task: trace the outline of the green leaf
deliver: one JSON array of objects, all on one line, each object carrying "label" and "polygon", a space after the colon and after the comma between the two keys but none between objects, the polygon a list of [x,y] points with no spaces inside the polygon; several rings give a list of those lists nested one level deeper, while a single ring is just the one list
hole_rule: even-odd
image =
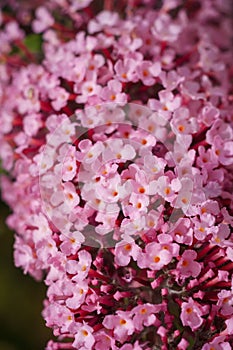
[{"label": "green leaf", "polygon": [[42,36],[39,34],[28,34],[24,40],[24,43],[29,50],[30,51],[33,53],[39,53],[41,52],[42,42]]},{"label": "green leaf", "polygon": [[1,158],[0,160],[0,176],[2,175],[6,175],[9,173],[3,168]]}]

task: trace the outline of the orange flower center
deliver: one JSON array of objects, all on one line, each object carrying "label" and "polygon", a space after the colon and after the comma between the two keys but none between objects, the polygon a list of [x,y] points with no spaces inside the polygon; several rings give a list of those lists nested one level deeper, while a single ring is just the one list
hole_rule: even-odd
[{"label": "orange flower center", "polygon": [[154,262],[157,263],[160,261],[160,257],[159,256],[155,256],[154,258]]},{"label": "orange flower center", "polygon": [[188,307],[186,310],[187,313],[190,314],[194,311],[193,310],[191,307]]},{"label": "orange flower center", "polygon": [[164,189],[164,193],[167,195],[169,195],[171,191],[169,187],[167,187]]},{"label": "orange flower center", "polygon": [[120,319],[120,323],[119,321],[120,325],[125,325],[127,323],[126,320],[122,319]]}]

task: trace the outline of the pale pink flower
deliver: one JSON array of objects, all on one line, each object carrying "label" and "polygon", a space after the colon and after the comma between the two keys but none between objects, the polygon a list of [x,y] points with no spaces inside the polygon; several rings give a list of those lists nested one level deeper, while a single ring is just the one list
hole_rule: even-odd
[{"label": "pale pink flower", "polygon": [[88,276],[88,272],[89,272],[92,260],[90,253],[86,252],[85,250],[81,250],[78,254],[78,261],[74,260],[68,260],[66,266],[66,270],[69,274],[76,275],[71,279],[74,281],[78,281],[83,280]]},{"label": "pale pink flower", "polygon": [[131,256],[136,262],[137,258],[137,257],[140,251],[140,249],[136,243],[135,244],[134,240],[129,237],[126,237],[125,239],[116,244],[115,251],[115,262],[120,266],[127,266],[129,263],[131,259]]},{"label": "pale pink flower", "polygon": [[89,326],[85,323],[83,323],[83,325],[79,327],[78,328],[77,332],[75,335],[75,339],[73,343],[72,344],[73,347],[80,350],[87,350],[92,349],[93,346],[95,342],[95,339],[93,335],[93,328]]},{"label": "pale pink flower", "polygon": [[119,81],[124,82],[132,81],[134,82],[138,80],[136,73],[137,62],[134,60],[130,58],[128,58],[123,61],[122,60],[118,60],[114,68],[116,72],[116,75],[119,80]]},{"label": "pale pink flower", "polygon": [[153,325],[156,319],[156,316],[153,314],[159,311],[159,307],[153,304],[151,304],[147,303],[147,304],[138,305],[131,310],[132,315],[134,315],[133,318],[135,329],[141,331],[143,328],[143,326],[149,327],[149,326]]},{"label": "pale pink flower", "polygon": [[185,326],[189,326],[192,330],[193,331],[197,330],[202,324],[204,320],[203,321],[202,314],[203,316],[203,311],[198,303],[196,302],[191,298],[189,298],[188,302],[183,302],[181,306],[181,313],[180,317],[183,325]]},{"label": "pale pink flower", "polygon": [[201,350],[210,350],[214,349],[215,350],[231,350],[231,346],[229,342],[225,342],[225,336],[216,336],[212,341],[204,345]]},{"label": "pale pink flower", "polygon": [[217,304],[220,308],[220,313],[225,316],[228,316],[233,314],[233,296],[231,291],[225,290],[221,290],[221,291],[218,295],[218,302]]},{"label": "pale pink flower", "polygon": [[78,161],[82,161],[85,165],[85,163],[89,164],[94,162],[97,158],[103,151],[104,150],[104,146],[102,142],[100,141],[98,141],[93,145],[91,141],[89,140],[83,140],[79,143],[79,147],[80,151],[77,151],[76,154],[76,158]]},{"label": "pale pink flower", "polygon": [[79,249],[80,248],[82,243],[84,243],[85,239],[81,232],[77,231],[70,232],[61,235],[60,238],[62,242],[60,246],[61,251],[65,254],[67,255],[76,254]]},{"label": "pale pink flower", "polygon": [[122,91],[122,85],[120,81],[116,80],[110,80],[107,85],[107,87],[104,87],[101,92],[100,94],[101,98],[105,101],[111,102],[113,104],[123,105],[127,103],[127,95],[123,92]]},{"label": "pale pink flower", "polygon": [[230,318],[225,321],[227,328],[226,327],[227,333],[228,335],[232,335],[233,333],[233,317]]},{"label": "pale pink flower", "polygon": [[72,284],[72,287],[69,292],[73,295],[68,298],[67,299],[65,303],[67,307],[74,310],[79,308],[83,303],[85,299],[86,295],[88,291],[88,282],[80,279],[79,280]]},{"label": "pale pink flower", "polygon": [[122,343],[127,340],[128,336],[133,334],[135,328],[132,319],[130,318],[131,314],[130,312],[118,311],[117,310],[117,315],[111,315],[105,316],[103,323],[103,326],[108,329],[113,329],[113,332],[116,340],[120,341]]},{"label": "pale pink flower", "polygon": [[149,86],[153,85],[155,82],[155,77],[159,76],[159,75],[161,71],[161,67],[159,62],[155,63],[152,64],[150,61],[142,61],[136,69],[137,74],[139,78],[140,79],[141,79],[144,85]]},{"label": "pale pink flower", "polygon": [[97,82],[93,81],[85,81],[82,85],[80,91],[77,89],[76,89],[78,94],[79,93],[76,99],[76,102],[79,103],[86,103],[91,96],[99,95],[101,91],[101,86],[95,83]]},{"label": "pale pink flower", "polygon": [[95,334],[95,341],[96,341],[95,345],[95,349],[98,350],[106,350],[115,349],[115,339],[109,335],[105,332],[103,331],[99,331],[99,332]]},{"label": "pale pink flower", "polygon": [[162,249],[162,248],[161,244],[152,242],[152,243],[147,244],[145,249],[145,253],[141,252],[138,256],[137,261],[138,266],[141,268],[149,268],[152,270],[156,270],[156,271],[161,269],[166,265],[172,260],[172,255],[170,251],[166,249]]},{"label": "pale pink flower", "polygon": [[133,147],[129,144],[125,144],[124,145],[123,140],[117,139],[113,139],[115,140],[111,140],[111,142],[106,142],[107,147],[105,149],[103,153],[103,160],[106,162],[111,161],[120,162],[128,160],[132,160],[136,155],[136,153]]},{"label": "pale pink flower", "polygon": [[42,6],[40,7],[38,7],[36,11],[36,19],[32,22],[33,29],[36,33],[40,33],[44,31],[50,27],[54,24],[54,19],[46,7]]},{"label": "pale pink flower", "polygon": [[161,41],[166,41],[171,42],[175,41],[178,37],[182,29],[181,25],[174,23],[172,23],[168,14],[164,13],[159,16],[154,22],[152,29],[152,33],[156,38],[157,39]]},{"label": "pale pink flower", "polygon": [[196,277],[200,274],[201,270],[201,264],[194,260],[197,258],[197,253],[193,250],[185,250],[183,254],[182,255],[181,260],[178,262],[177,267],[178,270],[183,279],[191,276],[193,277]]},{"label": "pale pink flower", "polygon": [[187,218],[179,218],[175,226],[176,227],[172,229],[172,233],[174,237],[174,240],[178,243],[187,245],[191,245],[193,241],[193,229],[192,229],[190,220]]}]

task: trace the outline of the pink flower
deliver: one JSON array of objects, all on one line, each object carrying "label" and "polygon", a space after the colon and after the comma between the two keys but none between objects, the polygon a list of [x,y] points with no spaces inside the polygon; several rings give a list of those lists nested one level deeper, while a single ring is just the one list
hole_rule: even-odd
[{"label": "pink flower", "polygon": [[96,343],[95,344],[95,349],[98,350],[106,350],[115,349],[115,339],[111,337],[106,333],[103,331],[98,331],[100,332],[96,333],[95,338]]},{"label": "pink flower", "polygon": [[217,336],[209,343],[204,345],[201,350],[212,350],[210,349],[219,350],[231,350],[231,346],[229,342],[225,342],[225,337],[223,336]]},{"label": "pink flower", "polygon": [[78,90],[80,89],[76,89],[76,90],[81,93],[77,96],[76,101],[78,103],[86,103],[91,96],[95,96],[100,94],[101,90],[101,86],[95,83],[97,82],[93,81],[87,81],[82,84],[80,91]]},{"label": "pink flower", "polygon": [[104,28],[110,28],[118,23],[119,19],[119,17],[118,13],[114,12],[106,11],[102,11],[93,19],[88,23],[88,29],[89,33],[93,34],[94,33],[100,31]]},{"label": "pink flower", "polygon": [[82,161],[85,163],[89,164],[95,161],[100,154],[101,154],[104,149],[103,143],[99,141],[100,142],[97,142],[93,145],[91,141],[89,140],[83,140],[79,143],[79,147],[80,151],[77,151],[76,154],[76,158],[78,161]]},{"label": "pink flower", "polygon": [[141,194],[137,194],[133,192],[130,196],[129,200],[130,208],[132,205],[132,208],[141,212],[147,211],[147,209],[149,202],[149,197],[147,195]]},{"label": "pink flower", "polygon": [[200,274],[201,270],[201,264],[195,261],[193,261],[197,258],[197,254],[195,251],[191,250],[185,250],[180,260],[177,265],[177,268],[183,278],[186,278],[192,276],[192,277],[196,277]]},{"label": "pink flower", "polygon": [[233,158],[233,141],[222,140],[220,136],[218,135],[216,135],[215,139],[214,137],[213,149],[218,158],[219,162],[224,165],[228,165],[232,164]]},{"label": "pink flower", "polygon": [[136,155],[136,153],[134,149],[131,145],[126,143],[124,145],[123,140],[117,139],[113,140],[110,141],[112,142],[106,142],[107,147],[106,147],[104,152],[103,153],[103,160],[106,162],[111,161],[115,161],[119,162],[127,160],[132,160]]},{"label": "pink flower", "polygon": [[26,135],[31,136],[35,136],[39,130],[42,125],[41,116],[40,114],[35,114],[25,117],[25,118],[23,122],[24,126],[24,130],[26,134]]},{"label": "pink flower", "polygon": [[36,33],[40,33],[44,31],[48,28],[52,26],[54,23],[54,19],[49,12],[46,7],[42,6],[40,7],[38,7],[36,11],[36,19],[32,22],[33,29]]},{"label": "pink flower", "polygon": [[100,94],[101,98],[105,101],[111,102],[112,103],[116,103],[120,105],[124,105],[127,101],[127,96],[126,94],[122,92],[122,84],[117,80],[110,80],[107,85],[107,87],[103,88]]},{"label": "pink flower", "polygon": [[233,333],[233,317],[230,318],[225,321],[227,328],[227,333],[228,335],[232,335]]},{"label": "pink flower", "polygon": [[156,270],[156,271],[161,269],[166,265],[172,260],[172,256],[171,252],[167,249],[162,249],[162,248],[161,244],[152,242],[152,243],[147,244],[145,249],[145,253],[141,252],[138,257],[137,259],[137,263],[140,268],[149,268],[152,270]]},{"label": "pink flower", "polygon": [[137,306],[131,310],[132,315],[134,315],[133,320],[136,331],[137,330],[141,331],[143,328],[143,326],[149,327],[149,326],[153,325],[156,319],[156,316],[153,314],[159,311],[159,307],[153,304],[146,303],[148,304],[145,304]]},{"label": "pink flower", "polygon": [[105,316],[103,323],[103,326],[108,329],[113,329],[113,332],[116,340],[120,341],[122,343],[127,340],[128,336],[133,334],[135,328],[132,320],[130,317],[131,312],[117,311],[117,315]]},{"label": "pink flower", "polygon": [[61,251],[65,254],[67,255],[76,254],[80,247],[83,242],[84,244],[85,238],[80,231],[75,231],[73,232],[69,232],[60,236],[62,242],[60,246]]},{"label": "pink flower", "polygon": [[178,345],[178,350],[187,350],[187,349],[189,345],[188,341],[184,338],[182,338]]},{"label": "pink flower", "polygon": [[166,119],[164,120],[169,120],[171,116],[171,112],[173,112],[180,107],[181,103],[181,98],[178,96],[174,96],[174,94],[168,90],[163,90],[159,92],[159,101],[156,99],[150,99],[148,102],[148,106],[153,110],[160,112],[160,114]]},{"label": "pink flower", "polygon": [[174,236],[174,240],[178,243],[184,244],[187,245],[191,245],[193,241],[193,229],[192,229],[190,220],[187,218],[182,218],[178,219],[177,223],[172,231],[172,232]]},{"label": "pink flower", "polygon": [[174,23],[172,23],[169,16],[165,13],[160,15],[154,22],[152,29],[152,33],[158,40],[171,42],[175,41],[178,37],[182,29],[181,25]]},{"label": "pink flower", "polygon": [[191,298],[189,298],[188,302],[183,302],[181,306],[181,313],[180,317],[183,325],[185,326],[189,326],[192,330],[193,331],[197,330],[203,323],[203,317],[202,319],[203,311],[197,302],[196,302]]},{"label": "pink flower", "polygon": [[14,248],[15,264],[37,279],[43,279],[48,288],[43,313],[47,326],[53,329],[57,342],[49,342],[46,349],[113,350],[149,350],[153,348],[186,350],[191,347],[204,350],[229,350],[233,328],[232,277],[233,255],[232,230],[233,221],[232,168],[233,161],[232,90],[230,0],[198,1],[164,0],[158,3],[153,0],[106,1],[76,0],[49,0],[39,7],[37,3],[11,0],[9,6],[2,6],[0,13],[0,154],[3,168],[8,174],[1,177],[1,191],[3,198],[12,209],[6,224],[17,233]]},{"label": "pink flower", "polygon": [[[131,343],[127,343],[120,348],[122,350],[142,350],[142,347],[140,346],[138,340],[133,346]],[[147,350],[149,350],[148,348]]]},{"label": "pink flower", "polygon": [[198,149],[199,156],[197,159],[197,163],[202,169],[202,167],[207,169],[212,168],[210,169],[217,167],[218,165],[218,159],[216,154],[212,149],[208,149],[207,152],[203,146],[200,146]]},{"label": "pink flower", "polygon": [[73,295],[66,299],[66,301],[65,303],[67,307],[74,310],[79,308],[83,303],[85,299],[88,289],[88,285],[87,281],[83,281],[79,279],[78,281],[76,280],[77,283],[73,283],[71,288],[69,292]]},{"label": "pink flower", "polygon": [[153,64],[149,61],[142,61],[136,70],[138,76],[142,81],[144,85],[149,86],[153,85],[155,82],[155,77],[159,76],[159,75],[161,71],[161,67],[159,62],[153,63]]},{"label": "pink flower", "polygon": [[66,271],[70,274],[75,275],[72,279],[74,281],[76,281],[77,279],[78,282],[85,279],[88,275],[88,271],[89,272],[92,260],[90,253],[84,250],[80,251],[79,250],[78,257],[79,261],[71,260],[67,261],[66,267]]},{"label": "pink flower", "polygon": [[62,327],[63,332],[68,332],[70,326],[74,321],[74,317],[72,313],[66,306],[58,304],[59,303],[51,303],[53,304],[48,304],[44,310],[43,311],[43,317],[45,318],[47,326],[52,326],[55,324],[59,324],[60,327]]},{"label": "pink flower", "polygon": [[176,198],[174,202],[174,207],[177,208],[181,208],[185,214],[192,202],[192,197],[193,189],[194,185],[192,180],[191,179],[187,177],[183,177],[180,181],[181,187]]},{"label": "pink flower", "polygon": [[174,133],[179,134],[188,134],[195,133],[197,130],[197,123],[195,118],[189,116],[190,113],[188,109],[184,107],[180,107],[180,108],[175,110],[173,119],[171,122],[171,123]]},{"label": "pink flower", "polygon": [[75,186],[70,182],[66,182],[61,190],[56,192],[52,194],[50,201],[52,205],[59,208],[58,210],[63,213],[67,213],[78,205],[80,201],[80,199],[76,192]]},{"label": "pink flower", "polygon": [[72,344],[73,347],[80,350],[87,350],[92,349],[93,346],[95,342],[95,339],[93,335],[93,329],[85,323],[82,326],[78,327],[77,333],[75,335],[75,339],[73,343]]},{"label": "pink flower", "polygon": [[223,290],[218,294],[218,302],[217,304],[220,308],[220,312],[223,316],[224,315],[228,316],[233,314],[233,298],[232,293],[231,291]]},{"label": "pink flower", "polygon": [[173,179],[170,183],[170,180],[168,176],[160,176],[157,181],[152,181],[150,184],[150,194],[154,194],[158,193],[161,197],[165,199],[166,201],[171,202],[176,198],[176,193],[174,192],[178,192],[180,189],[181,185],[179,179]]},{"label": "pink flower", "polygon": [[115,261],[118,265],[122,266],[126,266],[129,264],[131,257],[136,261],[139,253],[140,249],[137,244],[135,244],[134,240],[128,237],[124,239],[126,240],[120,241],[120,242],[116,244],[115,251]]},{"label": "pink flower", "polygon": [[77,12],[75,11],[80,10],[88,6],[93,0],[83,0],[78,2],[74,0],[71,0],[71,5],[70,10],[73,12]]},{"label": "pink flower", "polygon": [[177,243],[172,243],[173,241],[172,236],[169,234],[162,233],[162,234],[157,235],[158,242],[161,244],[161,249],[166,250],[167,250],[171,253],[173,257],[177,257],[179,254],[180,247],[179,246]]},{"label": "pink flower", "polygon": [[136,73],[137,62],[134,60],[130,58],[123,60],[118,60],[114,68],[115,68],[116,74],[117,74],[117,78],[122,82],[132,81],[134,82],[138,80]]}]

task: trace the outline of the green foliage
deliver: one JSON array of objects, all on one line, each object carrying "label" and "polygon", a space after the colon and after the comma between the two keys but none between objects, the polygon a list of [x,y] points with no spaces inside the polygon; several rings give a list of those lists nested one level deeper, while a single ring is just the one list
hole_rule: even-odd
[{"label": "green foliage", "polygon": [[39,34],[28,34],[24,40],[24,43],[25,45],[31,53],[36,53],[34,54],[41,53],[42,49],[42,36]]}]

